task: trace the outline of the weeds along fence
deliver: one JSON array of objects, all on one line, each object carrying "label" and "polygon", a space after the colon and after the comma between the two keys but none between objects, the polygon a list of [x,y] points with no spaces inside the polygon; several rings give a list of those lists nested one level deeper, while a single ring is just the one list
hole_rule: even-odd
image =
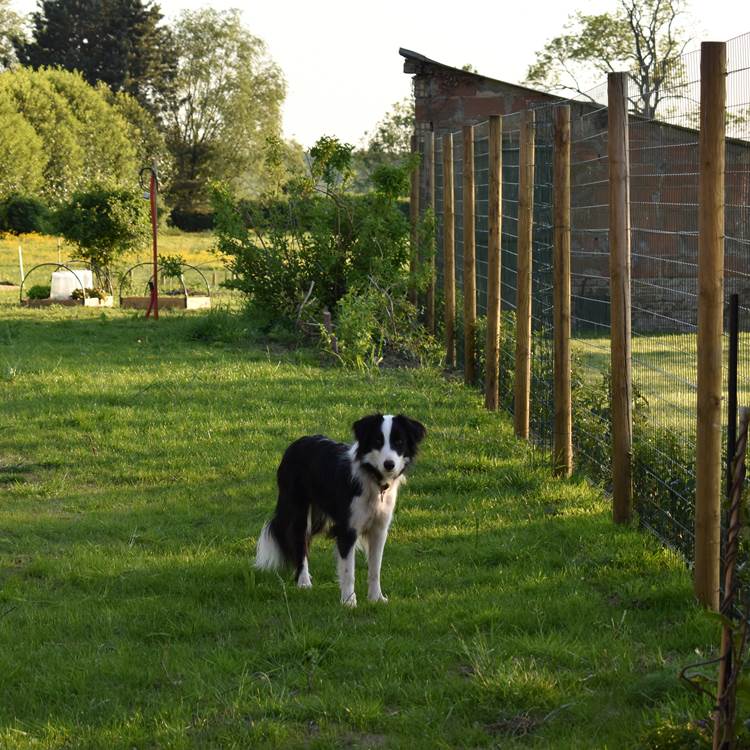
[{"label": "weeds along fence", "polygon": [[[720,502],[725,482],[721,471],[727,453],[728,395],[728,302],[731,294],[739,295],[738,400],[750,405],[750,34],[723,44],[704,44],[699,52],[683,56],[657,91],[643,91],[624,74],[611,74],[608,83],[579,98],[507,114],[430,138],[432,148],[421,148],[427,187],[421,208],[435,208],[436,326],[471,382],[475,375],[487,392],[486,400],[513,414],[517,434],[548,450],[563,475],[574,466],[612,490],[615,520],[628,520],[635,509],[639,523],[695,565],[696,592],[706,605],[719,605]],[[492,353],[493,294],[500,298],[498,362]],[[463,293],[475,294],[466,270],[474,278],[477,324]]]}]

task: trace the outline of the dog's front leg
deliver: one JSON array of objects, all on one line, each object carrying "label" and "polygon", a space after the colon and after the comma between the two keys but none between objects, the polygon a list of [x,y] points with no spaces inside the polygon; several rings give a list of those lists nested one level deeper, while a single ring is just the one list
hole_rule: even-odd
[{"label": "dog's front leg", "polygon": [[357,602],[354,585],[355,583],[355,549],[356,533],[351,529],[339,536],[337,540],[336,552],[338,573],[341,595],[341,601],[345,606],[356,607]]},{"label": "dog's front leg", "polygon": [[368,599],[375,602],[379,601],[384,602],[388,602],[387,598],[382,593],[380,581],[380,575],[384,546],[387,538],[388,530],[387,525],[383,526],[376,525],[371,528],[368,533]]}]

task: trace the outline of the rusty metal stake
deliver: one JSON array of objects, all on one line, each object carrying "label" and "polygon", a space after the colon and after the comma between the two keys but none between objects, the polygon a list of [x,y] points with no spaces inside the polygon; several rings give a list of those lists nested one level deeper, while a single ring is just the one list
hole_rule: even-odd
[{"label": "rusty metal stake", "polygon": [[[728,621],[731,617],[737,592],[735,577],[741,519],[741,504],[746,472],[746,456],[748,436],[748,426],[750,422],[750,409],[744,407],[740,413],[740,426],[732,466],[731,506],[725,558],[724,596],[720,611],[726,620],[722,627],[722,634],[717,695],[717,704],[715,712],[713,744],[714,750],[730,750],[734,745],[735,734],[736,694],[737,674],[742,665],[738,658],[739,654],[733,654],[732,630]],[[743,647],[747,636],[746,625],[743,629],[742,640]]]}]

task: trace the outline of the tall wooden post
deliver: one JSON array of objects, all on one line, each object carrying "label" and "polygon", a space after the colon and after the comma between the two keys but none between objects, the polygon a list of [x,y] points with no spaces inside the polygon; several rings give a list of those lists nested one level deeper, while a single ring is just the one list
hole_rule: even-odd
[{"label": "tall wooden post", "polygon": [[485,350],[485,405],[488,410],[497,410],[499,405],[499,354],[501,291],[501,231],[502,213],[501,209],[502,139],[502,120],[500,116],[494,115],[489,117],[489,174],[488,197],[488,291],[487,314],[487,338]]},{"label": "tall wooden post", "polygon": [[[420,217],[419,198],[420,168],[418,163],[413,165],[411,176],[410,203],[410,276],[409,299],[412,304],[417,305],[417,290],[415,280],[419,264],[419,225]],[[411,152],[414,159],[418,154],[418,143],[416,133],[411,136]]]},{"label": "tall wooden post", "polygon": [[476,305],[476,252],[475,229],[475,203],[474,126],[468,125],[463,127],[463,185],[462,189],[463,199],[463,303],[464,325],[464,379],[466,384],[473,384],[476,379],[475,365]]},{"label": "tall wooden post", "polygon": [[455,298],[456,294],[455,281],[455,227],[454,192],[453,135],[449,133],[443,136],[442,143],[443,165],[443,224],[444,312],[446,355],[446,363],[449,368],[455,368],[456,362],[455,317]]},{"label": "tall wooden post", "polygon": [[697,353],[698,357],[697,390],[696,489],[694,587],[697,598],[706,607],[717,610],[719,606],[720,554],[721,442],[722,348],[723,312],[725,135],[726,75],[726,44],[718,42],[704,42],[701,46],[701,103],[699,145],[699,211],[698,311]]},{"label": "tall wooden post", "polygon": [[608,102],[609,222],[611,335],[611,391],[613,520],[617,523],[629,522],[632,516],[632,410],[631,337],[630,231],[629,154],[627,91],[629,77],[627,73],[610,73],[608,77]]},{"label": "tall wooden post", "polygon": [[570,105],[559,105],[554,110],[553,204],[554,224],[553,248],[554,388],[553,469],[557,476],[569,476],[572,471],[572,412],[570,334],[571,327],[570,230]]},{"label": "tall wooden post", "polygon": [[535,115],[533,110],[526,110],[521,113],[519,161],[519,183],[517,289],[516,341],[514,391],[514,427],[516,436],[523,439],[529,439],[529,427],[531,371],[532,271],[533,210],[534,198],[535,148]]},{"label": "tall wooden post", "polygon": [[[427,194],[425,208],[429,211],[433,221],[435,213],[435,159],[434,136],[433,132],[427,132],[425,139],[425,169]],[[425,321],[427,330],[431,333],[435,333],[435,287],[436,283],[435,262],[435,248],[432,244],[428,250],[429,278],[426,299]]]}]

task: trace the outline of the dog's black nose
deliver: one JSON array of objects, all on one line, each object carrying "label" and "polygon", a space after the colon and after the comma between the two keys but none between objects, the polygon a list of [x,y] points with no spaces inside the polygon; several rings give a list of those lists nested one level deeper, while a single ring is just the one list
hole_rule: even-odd
[{"label": "dog's black nose", "polygon": [[395,463],[391,460],[386,460],[383,465],[385,470],[390,471],[394,469]]}]

